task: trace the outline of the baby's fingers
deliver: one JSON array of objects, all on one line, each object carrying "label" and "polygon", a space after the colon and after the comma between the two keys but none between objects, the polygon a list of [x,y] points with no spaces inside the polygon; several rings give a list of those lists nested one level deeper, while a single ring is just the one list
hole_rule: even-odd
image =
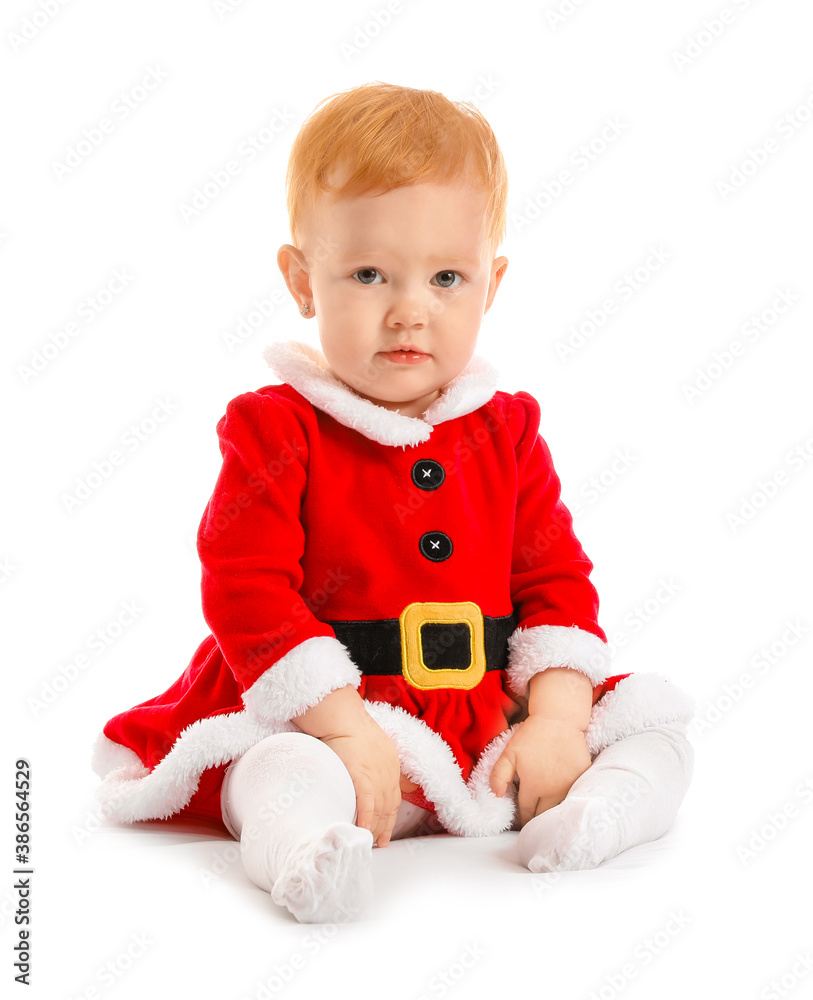
[{"label": "baby's fingers", "polygon": [[379,813],[376,809],[376,799],[372,791],[367,790],[357,791],[356,801],[357,803],[357,815],[356,824],[358,827],[367,829],[371,831],[375,841],[376,833],[376,828],[378,824]]},{"label": "baby's fingers", "polygon": [[376,841],[379,847],[386,847],[390,841],[391,836],[397,817],[397,815],[401,800],[400,789],[396,798],[387,812],[382,814],[382,826],[381,835]]},{"label": "baby's fingers", "polygon": [[[369,823],[362,823],[362,813],[360,804],[358,825],[365,825],[372,833],[374,843],[381,847],[387,846],[394,826],[401,798],[400,791],[397,787],[388,793],[379,792],[376,796],[371,790],[369,798],[365,800],[365,818],[369,818]],[[357,796],[359,803],[361,799]]]},{"label": "baby's fingers", "polygon": [[490,778],[490,786],[493,793],[499,797],[503,797],[508,785],[512,780],[516,772],[516,765],[515,760],[512,754],[504,752],[497,761],[492,770]]},{"label": "baby's fingers", "polygon": [[387,846],[396,819],[398,804],[385,806],[381,798],[377,798],[371,790],[370,792],[357,793],[357,808],[358,816],[356,825],[371,830],[374,842],[380,847]]}]

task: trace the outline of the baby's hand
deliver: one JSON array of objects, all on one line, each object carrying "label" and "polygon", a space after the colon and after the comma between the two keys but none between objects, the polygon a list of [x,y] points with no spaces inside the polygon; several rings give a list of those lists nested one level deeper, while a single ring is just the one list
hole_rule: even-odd
[{"label": "baby's hand", "polygon": [[584,732],[571,722],[532,715],[519,725],[492,769],[490,784],[495,795],[501,797],[516,773],[519,777],[518,802],[521,825],[562,801],[577,778],[591,766],[591,757]]},{"label": "baby's hand", "polygon": [[365,722],[348,735],[321,738],[342,760],[352,779],[356,794],[358,815],[356,825],[370,830],[378,847],[387,847],[401,800],[401,776],[398,752],[393,742],[373,719],[369,717],[369,723]]}]

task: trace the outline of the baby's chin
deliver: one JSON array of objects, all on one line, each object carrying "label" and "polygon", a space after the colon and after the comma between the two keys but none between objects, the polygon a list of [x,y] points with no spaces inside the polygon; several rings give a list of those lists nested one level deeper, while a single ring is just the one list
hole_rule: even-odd
[{"label": "baby's chin", "polygon": [[368,392],[356,389],[354,392],[373,403],[393,411],[398,411],[403,415],[420,416],[441,394],[441,387],[427,387],[425,391],[419,391],[407,398],[403,399],[403,393],[391,392],[378,395],[374,391]]}]

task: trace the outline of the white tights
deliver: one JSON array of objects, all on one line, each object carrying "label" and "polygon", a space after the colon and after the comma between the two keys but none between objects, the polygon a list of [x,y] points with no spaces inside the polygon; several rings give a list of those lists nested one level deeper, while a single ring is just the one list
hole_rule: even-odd
[{"label": "white tights", "polygon": [[[342,922],[359,918],[372,898],[371,860],[373,843],[372,832],[354,825],[357,817],[354,784],[340,757],[323,742],[299,731],[269,736],[245,752],[226,772],[221,795],[223,821],[240,844],[243,864],[248,877],[302,922]],[[692,774],[693,751],[685,736],[685,724],[656,726],[607,746],[573,785],[563,802],[530,820],[520,831],[517,844],[521,862],[534,873],[591,868],[629,848],[660,837],[673,822]],[[432,814],[402,800],[391,840],[441,830]]]},{"label": "white tights", "polygon": [[660,838],[672,824],[690,783],[694,762],[694,751],[686,736],[686,723],[676,722],[651,727],[609,745],[594,758],[592,764],[573,784],[562,802],[531,819],[520,831],[517,844],[520,860],[532,873],[590,869],[630,848]]},{"label": "white tights", "polygon": [[[241,856],[246,873],[255,884],[269,892],[276,903],[286,906],[301,922],[341,922],[358,918],[372,897],[370,864],[373,842],[371,831],[354,826],[357,815],[355,790],[350,776],[338,755],[323,742],[299,731],[269,736],[245,752],[226,772],[221,793],[222,817],[228,829],[241,844]],[[390,840],[416,835],[432,813],[402,800]]]}]

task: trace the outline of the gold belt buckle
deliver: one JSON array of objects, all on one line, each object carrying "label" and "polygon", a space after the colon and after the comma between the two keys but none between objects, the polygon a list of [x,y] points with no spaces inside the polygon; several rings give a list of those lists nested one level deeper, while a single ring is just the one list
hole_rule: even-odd
[{"label": "gold belt buckle", "polygon": [[[472,602],[443,603],[435,602],[414,602],[406,606],[399,617],[403,676],[413,687],[424,690],[443,688],[471,689],[478,685],[485,675],[486,665],[483,615],[478,605]],[[470,665],[462,669],[435,669],[428,667],[424,661],[421,639],[421,626],[427,623],[464,624],[469,625],[471,658]]]}]

